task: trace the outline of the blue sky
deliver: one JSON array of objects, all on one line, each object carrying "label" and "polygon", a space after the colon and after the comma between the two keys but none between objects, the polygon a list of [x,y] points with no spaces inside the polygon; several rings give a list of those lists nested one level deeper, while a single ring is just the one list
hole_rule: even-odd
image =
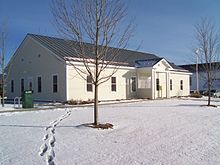
[{"label": "blue sky", "polygon": [[[194,30],[193,25],[199,21],[201,17],[207,17],[211,18],[215,21],[216,26],[220,28],[220,0],[124,0],[128,8],[128,18],[135,18],[136,29],[134,37],[131,40],[128,49],[135,50],[140,46],[139,51],[153,53],[168,60],[177,64],[195,63],[195,56],[192,49],[196,47],[194,37]],[[57,36],[57,33],[52,24],[52,17],[50,11],[50,0],[0,0],[0,24],[3,20],[7,20],[8,28],[8,35],[6,43],[7,49],[7,54],[6,61],[8,61],[22,41],[27,33],[32,33],[53,36]]]}]

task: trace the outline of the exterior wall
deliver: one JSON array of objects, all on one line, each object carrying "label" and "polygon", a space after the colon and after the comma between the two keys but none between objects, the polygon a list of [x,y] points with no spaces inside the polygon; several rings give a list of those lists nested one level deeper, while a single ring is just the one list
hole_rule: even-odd
[{"label": "exterior wall", "polygon": [[[87,81],[81,77],[71,65],[68,65],[53,54],[53,53],[33,39],[31,37],[27,36],[18,49],[10,62],[10,67],[7,82],[7,97],[12,99],[15,97],[21,96],[21,79],[24,78],[24,90],[29,90],[29,82],[32,82],[34,91],[33,96],[35,100],[49,100],[64,101],[73,99],[76,100],[86,100],[94,98],[94,87],[92,92],[87,91]],[[179,72],[169,71],[170,67],[168,63],[163,59],[152,68],[144,68],[122,67],[112,76],[116,78],[116,91],[111,91],[111,79],[99,86],[99,100],[110,100],[134,98],[147,98],[151,99],[162,98],[168,98],[174,96],[185,96],[189,95],[189,74]],[[53,93],[52,75],[58,75],[58,93]],[[42,92],[37,92],[37,77],[41,75],[42,83]],[[110,67],[103,72],[101,76],[105,76],[112,73],[112,68]],[[132,91],[132,78],[136,78],[135,91]],[[160,91],[156,91],[156,79],[159,78]],[[14,93],[11,92],[11,80],[14,80]],[[173,81],[173,88],[170,92],[170,86],[169,82],[171,78]],[[180,90],[180,80],[183,80],[183,90]],[[83,69],[82,63],[77,65]]]},{"label": "exterior wall", "polygon": [[[116,91],[111,91],[111,79],[110,79],[106,82],[100,85],[98,90],[99,94],[99,100],[108,100],[125,99],[131,97],[132,97],[132,95],[129,91],[129,81],[131,76],[136,74],[129,73],[134,69],[125,68],[127,69],[120,68],[112,77],[116,77]],[[84,100],[93,99],[94,97],[94,86],[92,92],[87,91],[87,84],[86,80],[81,77],[71,65],[67,65],[67,90],[68,92],[67,97],[68,95],[67,100],[72,100],[70,99],[77,100]],[[109,68],[103,72],[101,76],[106,75],[110,75],[108,74],[112,73],[112,69]],[[81,66],[77,66],[79,67],[84,68]],[[85,77],[86,79],[86,74]]]},{"label": "exterior wall", "polygon": [[[15,97],[21,96],[21,78],[24,78],[24,89],[27,90],[29,89],[28,81],[32,81],[33,87],[33,99],[48,100],[66,101],[66,92],[65,63],[57,59],[54,54],[34,40],[31,37],[27,36],[15,53],[15,54],[10,62],[10,67],[8,75],[7,88],[7,97],[12,99]],[[53,90],[52,81],[52,77],[55,73],[58,77],[58,93],[53,93],[52,88]],[[37,87],[37,77],[41,75],[42,83],[42,92],[38,94]],[[11,80],[14,80],[14,93],[11,93]]]},{"label": "exterior wall", "polygon": [[[178,72],[171,72],[170,75],[170,79],[172,79],[172,84],[173,82],[172,89],[171,91],[170,89],[170,95],[171,97],[178,96],[188,96],[190,93],[189,75],[190,74],[186,74],[182,73],[182,74]],[[180,81],[183,80],[183,90],[180,89]]]}]

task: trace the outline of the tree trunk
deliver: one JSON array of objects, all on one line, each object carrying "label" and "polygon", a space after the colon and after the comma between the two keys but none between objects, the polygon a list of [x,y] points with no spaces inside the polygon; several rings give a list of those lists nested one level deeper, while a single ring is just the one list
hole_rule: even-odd
[{"label": "tree trunk", "polygon": [[99,85],[95,84],[95,88],[94,99],[94,125],[98,125],[99,124],[98,121],[98,86]]},{"label": "tree trunk", "polygon": [[211,86],[210,73],[208,73],[208,102],[207,106],[210,106],[211,96]]},{"label": "tree trunk", "polygon": [[[5,82],[4,79],[4,73],[1,75],[3,75],[2,78],[2,106],[3,108],[5,103],[4,96],[5,92],[4,87]],[[3,70],[4,70],[4,69],[3,68]]]},{"label": "tree trunk", "polygon": [[4,58],[5,54],[4,45],[4,32],[2,32],[2,54],[1,65],[2,69],[1,67],[2,71],[2,106],[3,108],[5,103],[4,96],[5,92],[4,87],[5,82],[4,79]]}]

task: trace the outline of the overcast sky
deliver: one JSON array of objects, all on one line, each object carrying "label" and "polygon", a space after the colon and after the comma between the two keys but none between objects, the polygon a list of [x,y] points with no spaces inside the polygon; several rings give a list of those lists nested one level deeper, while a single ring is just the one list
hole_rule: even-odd
[{"label": "overcast sky", "polygon": [[[177,64],[186,64],[195,62],[195,55],[191,49],[196,48],[194,37],[194,24],[198,23],[201,17],[207,17],[213,19],[218,27],[220,28],[220,0],[124,0],[128,8],[128,18],[134,18],[136,26],[135,35],[130,42],[128,49],[134,50],[140,47],[137,51],[152,53],[157,55]],[[27,33],[42,34],[42,35],[57,36],[57,33],[52,24],[52,17],[50,11],[50,0],[0,0],[0,24],[3,20],[7,20],[8,27],[7,50],[7,54],[6,61],[8,61],[23,40]]]}]

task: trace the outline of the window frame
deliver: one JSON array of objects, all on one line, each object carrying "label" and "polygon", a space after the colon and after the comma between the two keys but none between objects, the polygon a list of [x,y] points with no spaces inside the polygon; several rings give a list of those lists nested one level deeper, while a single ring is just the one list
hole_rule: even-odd
[{"label": "window frame", "polygon": [[[117,79],[114,75],[112,78],[111,76],[111,90],[112,92],[116,92],[117,90]],[[116,81],[113,81],[114,80]]]},{"label": "window frame", "polygon": [[[26,79],[22,78],[20,80],[20,89],[22,95],[25,89],[25,80]],[[22,82],[22,80],[23,80],[23,81]]]},{"label": "window frame", "polygon": [[11,84],[10,88],[11,86],[11,93],[14,93],[14,80],[11,80],[10,86]]},{"label": "window frame", "polygon": [[[37,91],[38,93],[42,93],[42,76],[41,75],[37,76]],[[40,84],[39,84],[39,78],[40,78]],[[40,86],[39,86],[40,85]]]},{"label": "window frame", "polygon": [[[58,93],[58,74],[53,74],[52,77],[52,92],[54,93]],[[56,75],[56,85],[54,82],[54,78]],[[55,89],[56,89],[56,90],[55,91]]]},{"label": "window frame", "polygon": [[88,75],[87,74],[86,81],[86,91],[89,92],[93,92],[93,85],[92,80],[92,76]]},{"label": "window frame", "polygon": [[174,90],[173,89],[173,82],[171,78],[170,80],[170,91]]},{"label": "window frame", "polygon": [[183,90],[183,80],[180,80],[180,90]]},{"label": "window frame", "polygon": [[159,78],[156,78],[156,91],[159,91],[160,89],[160,83]]}]

